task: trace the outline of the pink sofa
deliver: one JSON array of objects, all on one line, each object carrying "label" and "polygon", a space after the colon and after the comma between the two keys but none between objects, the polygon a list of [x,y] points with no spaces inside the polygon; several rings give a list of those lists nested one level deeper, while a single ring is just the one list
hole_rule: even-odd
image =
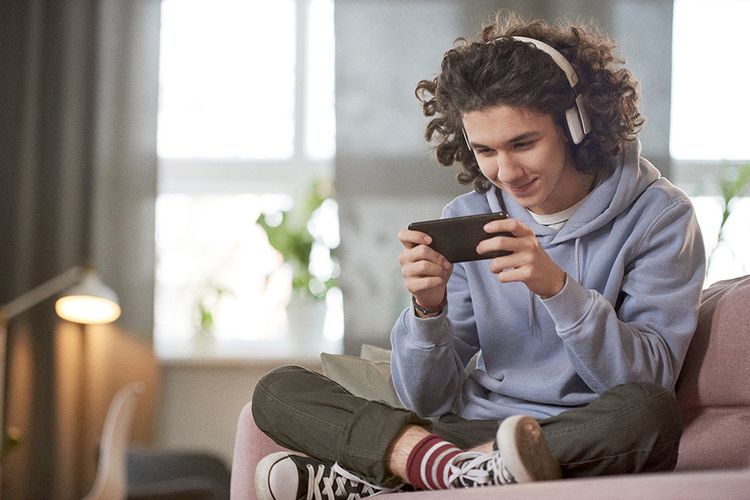
[{"label": "pink sofa", "polygon": [[[516,499],[547,498],[565,499],[604,498],[611,500],[625,498],[694,499],[716,498],[727,499],[750,499],[750,275],[713,285],[704,292],[698,327],[678,383],[677,396],[683,412],[685,425],[676,472],[577,479],[488,488],[392,494],[389,498],[408,497],[409,499],[500,498]],[[255,499],[254,484],[255,465],[265,455],[282,449],[255,427],[248,402],[239,418],[232,468],[231,497],[235,500]]]}]

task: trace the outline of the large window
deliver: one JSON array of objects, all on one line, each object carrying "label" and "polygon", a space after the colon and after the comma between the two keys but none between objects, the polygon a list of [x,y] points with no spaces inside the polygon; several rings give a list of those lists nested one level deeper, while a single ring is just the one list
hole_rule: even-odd
[{"label": "large window", "polygon": [[[287,307],[292,295],[291,272],[279,252],[270,246],[265,230],[256,222],[262,214],[274,215],[293,208],[313,183],[331,179],[335,140],[333,0],[276,0],[262,3],[243,0],[163,0],[162,19],[158,148],[160,161],[156,233],[157,256],[155,320],[155,342],[161,357],[188,355],[202,334],[235,355],[241,345],[284,344],[291,336]],[[323,302],[329,306],[323,333],[331,340],[341,339],[342,328],[340,291],[333,289]],[[330,200],[315,212],[313,223],[329,242],[338,238],[336,203]],[[310,263],[322,281],[330,278],[336,266]]]},{"label": "large window", "polygon": [[750,143],[748,139],[750,110],[748,87],[750,80],[750,40],[747,35],[747,25],[750,18],[750,0],[675,0],[674,6],[672,110],[670,150],[674,158],[685,160],[750,160]]},{"label": "large window", "polygon": [[729,204],[730,214],[719,235],[727,199],[722,190],[741,181],[750,166],[750,102],[747,89],[750,78],[750,65],[746,64],[750,50],[750,40],[747,36],[747,22],[750,17],[750,2],[746,0],[674,0],[672,104],[670,150],[674,161],[673,178],[693,196],[710,260],[708,283],[750,272],[750,191],[746,185],[743,191],[745,197],[738,196]]}]

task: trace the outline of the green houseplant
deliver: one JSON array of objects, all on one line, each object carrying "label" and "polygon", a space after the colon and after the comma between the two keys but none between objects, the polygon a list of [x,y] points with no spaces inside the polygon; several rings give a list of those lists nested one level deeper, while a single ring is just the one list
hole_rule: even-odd
[{"label": "green houseplant", "polygon": [[209,284],[204,287],[203,291],[196,302],[196,311],[197,336],[205,338],[210,338],[213,336],[215,324],[215,311],[223,296],[232,294],[231,290],[214,284]]},{"label": "green houseplant", "polygon": [[[316,231],[313,223],[322,205],[332,199],[332,187],[330,182],[318,179],[310,185],[304,197],[289,210],[271,214],[262,214],[256,221],[266,232],[270,245],[280,253],[285,264],[290,265],[292,272],[292,288],[295,294],[317,300],[324,299],[329,289],[337,284],[338,267],[335,256],[335,244],[328,242]],[[330,264],[331,273],[315,273],[311,265],[315,251],[319,255],[326,256]]]},{"label": "green houseplant", "polygon": [[732,214],[735,201],[742,196],[746,194],[747,189],[750,184],[750,164],[745,164],[731,169],[726,167],[721,170],[719,181],[719,186],[721,194],[722,214],[722,218],[720,224],[716,243],[709,254],[707,261],[706,274],[710,271],[712,262],[717,250],[725,243],[725,233],[726,225]]}]

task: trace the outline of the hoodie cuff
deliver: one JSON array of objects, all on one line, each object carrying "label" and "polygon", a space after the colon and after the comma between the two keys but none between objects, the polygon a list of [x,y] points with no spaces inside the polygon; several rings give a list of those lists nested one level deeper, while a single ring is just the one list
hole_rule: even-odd
[{"label": "hoodie cuff", "polygon": [[565,284],[562,290],[554,296],[547,299],[542,299],[541,302],[546,308],[555,323],[557,331],[561,333],[569,330],[577,326],[585,317],[589,310],[593,307],[594,299],[590,291],[584,288],[569,275],[567,275]]},{"label": "hoodie cuff", "polygon": [[406,328],[411,341],[419,343],[431,344],[439,344],[448,337],[449,328],[447,312],[448,308],[447,303],[440,314],[436,316],[427,318],[422,318],[417,316],[412,304],[405,314]]}]

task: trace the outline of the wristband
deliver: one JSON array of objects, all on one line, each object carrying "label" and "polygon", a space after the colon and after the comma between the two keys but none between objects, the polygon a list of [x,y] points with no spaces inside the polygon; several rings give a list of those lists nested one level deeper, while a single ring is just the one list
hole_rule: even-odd
[{"label": "wristband", "polygon": [[412,303],[414,308],[419,312],[426,315],[436,315],[442,313],[445,303],[445,299],[441,304],[434,308],[427,308],[422,306],[417,303],[415,298],[416,297],[412,296]]}]

